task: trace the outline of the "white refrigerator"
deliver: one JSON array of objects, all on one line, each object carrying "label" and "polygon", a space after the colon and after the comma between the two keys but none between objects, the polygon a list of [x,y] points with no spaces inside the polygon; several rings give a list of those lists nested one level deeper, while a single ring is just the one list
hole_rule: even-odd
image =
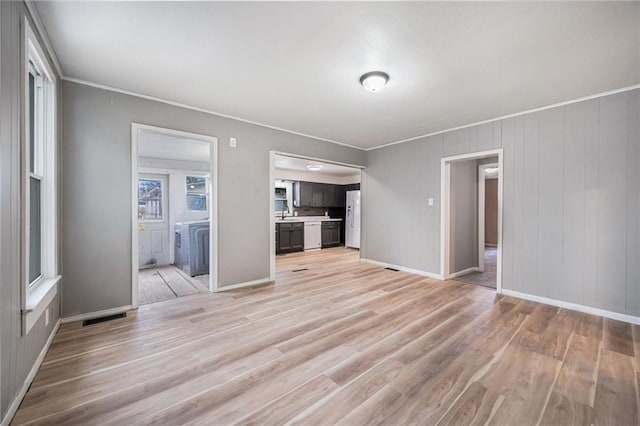
[{"label": "white refrigerator", "polygon": [[355,248],[360,248],[360,227],[361,205],[361,195],[360,190],[346,191],[346,206],[345,243],[346,247]]}]

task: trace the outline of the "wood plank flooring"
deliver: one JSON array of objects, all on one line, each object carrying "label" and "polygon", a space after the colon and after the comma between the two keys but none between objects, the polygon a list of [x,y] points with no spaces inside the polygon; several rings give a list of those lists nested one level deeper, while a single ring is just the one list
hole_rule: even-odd
[{"label": "wood plank flooring", "polygon": [[139,306],[189,295],[208,292],[208,274],[194,277],[190,277],[173,265],[148,268],[139,270],[139,279],[138,300]]},{"label": "wood plank flooring", "polygon": [[340,248],[277,257],[277,285],[211,294],[198,294],[144,306],[126,318],[83,328],[80,323],[63,324],[12,424],[86,425],[91,424],[319,424],[367,425],[372,424],[489,424],[512,425],[559,424],[638,425],[640,366],[640,327],[512,298],[498,296],[490,289],[453,281],[443,282],[358,262],[358,252]]}]

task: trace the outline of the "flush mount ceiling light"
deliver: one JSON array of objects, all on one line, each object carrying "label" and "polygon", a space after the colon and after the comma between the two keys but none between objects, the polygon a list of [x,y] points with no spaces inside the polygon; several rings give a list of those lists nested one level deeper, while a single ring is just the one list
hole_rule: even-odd
[{"label": "flush mount ceiling light", "polygon": [[389,76],[387,73],[380,71],[373,71],[365,74],[360,77],[360,82],[365,89],[371,92],[376,92],[383,88],[389,80]]},{"label": "flush mount ceiling light", "polygon": [[306,165],[306,168],[311,171],[318,171],[322,169],[323,167],[322,165],[316,164],[308,164],[310,165]]}]

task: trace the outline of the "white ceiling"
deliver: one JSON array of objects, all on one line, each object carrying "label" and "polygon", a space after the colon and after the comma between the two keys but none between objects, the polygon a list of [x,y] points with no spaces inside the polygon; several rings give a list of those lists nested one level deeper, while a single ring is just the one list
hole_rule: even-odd
[{"label": "white ceiling", "polygon": [[141,130],[138,139],[138,156],[156,158],[186,161],[209,162],[210,155],[209,147],[209,143],[201,141],[178,137],[146,130]]},{"label": "white ceiling", "polygon": [[[159,2],[42,2],[37,6],[66,76],[181,103],[317,137],[366,148],[563,101],[640,83],[640,7],[639,3],[543,2],[406,3],[402,2]],[[385,70],[391,77],[388,86],[376,94],[365,91],[357,82],[361,74],[373,70]]]},{"label": "white ceiling", "polygon": [[[279,155],[275,155],[275,165],[277,169],[296,171],[301,171],[309,173],[315,173],[325,175],[329,175],[341,177],[354,176],[360,176],[360,169],[333,164],[302,159],[298,158]],[[318,172],[309,171],[306,166],[308,165],[322,165],[322,169]]]}]

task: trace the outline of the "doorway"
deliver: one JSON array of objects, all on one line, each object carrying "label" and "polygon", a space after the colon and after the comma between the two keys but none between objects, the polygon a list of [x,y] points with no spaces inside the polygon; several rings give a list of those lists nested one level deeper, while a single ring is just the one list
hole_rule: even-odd
[{"label": "doorway", "polygon": [[340,163],[281,152],[271,151],[269,185],[270,197],[269,210],[270,236],[270,253],[271,263],[269,280],[273,283],[276,279],[276,271],[285,267],[294,270],[303,272],[308,270],[305,263],[312,258],[316,261],[309,264],[317,265],[319,257],[329,262],[342,256],[349,258],[355,256],[359,257],[361,218],[361,166]]},{"label": "doorway", "polygon": [[442,158],[442,173],[441,268],[443,279],[451,279],[492,288],[500,292],[502,287],[501,276],[502,250],[502,149]]},{"label": "doorway", "polygon": [[217,138],[151,126],[132,124],[132,303],[134,307],[189,295],[217,291],[217,178]]}]

